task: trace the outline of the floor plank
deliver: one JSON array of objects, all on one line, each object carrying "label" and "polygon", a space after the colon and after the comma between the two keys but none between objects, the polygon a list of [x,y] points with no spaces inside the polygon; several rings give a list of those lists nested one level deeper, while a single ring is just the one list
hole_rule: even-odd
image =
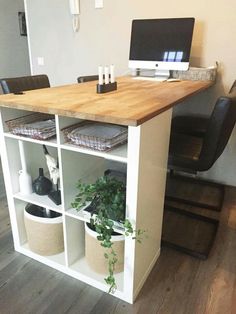
[{"label": "floor plank", "polygon": [[7,314],[100,314],[157,314],[236,314],[236,188],[227,186],[223,209],[220,215],[220,224],[216,240],[208,261],[201,261],[166,248],[162,249],[161,255],[133,306],[104,293],[81,282],[26,257],[14,251],[9,223],[9,218],[6,206],[6,200],[0,200],[0,314]]}]

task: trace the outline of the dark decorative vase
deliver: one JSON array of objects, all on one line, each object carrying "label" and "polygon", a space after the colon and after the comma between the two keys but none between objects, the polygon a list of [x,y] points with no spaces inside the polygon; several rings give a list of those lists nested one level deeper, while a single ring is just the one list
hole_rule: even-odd
[{"label": "dark decorative vase", "polygon": [[43,168],[39,168],[39,176],[33,183],[33,189],[36,194],[41,195],[48,195],[49,193],[52,189],[52,183],[49,179],[44,176]]}]

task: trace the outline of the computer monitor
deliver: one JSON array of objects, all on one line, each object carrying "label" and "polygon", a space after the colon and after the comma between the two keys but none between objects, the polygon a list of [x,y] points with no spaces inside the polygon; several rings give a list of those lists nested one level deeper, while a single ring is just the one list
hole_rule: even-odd
[{"label": "computer monitor", "polygon": [[169,76],[169,70],[187,70],[189,66],[189,62],[191,47],[193,31],[195,19],[193,18],[168,18],[164,19],[155,19],[133,20],[132,25],[129,62],[129,68],[134,69],[152,69],[156,70],[156,75],[160,75]]}]

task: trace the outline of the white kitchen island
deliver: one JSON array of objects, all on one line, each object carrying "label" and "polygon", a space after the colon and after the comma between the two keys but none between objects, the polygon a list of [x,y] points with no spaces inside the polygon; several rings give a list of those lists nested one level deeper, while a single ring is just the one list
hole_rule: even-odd
[{"label": "white kitchen island", "polygon": [[[132,304],[161,253],[160,249],[163,211],[172,107],[176,104],[198,92],[208,88],[213,83],[200,81],[195,82],[185,81],[172,83],[135,80],[131,76],[118,79],[118,90],[105,94],[96,94],[96,82],[49,88],[25,92],[21,95],[0,95],[1,118],[0,125],[1,154],[15,249],[19,252],[106,292],[108,288],[104,281],[104,275],[98,274],[91,270],[86,262],[84,254],[84,221],[88,221],[88,216],[71,208],[71,204],[77,192],[75,183],[80,179],[85,179],[90,182],[94,182],[108,168],[127,170],[127,185],[126,216],[133,222],[135,229],[142,229],[147,230],[147,238],[140,244],[128,237],[125,241],[124,271],[116,275],[117,289],[115,296]],[[41,256],[32,252],[28,246],[24,222],[24,209],[27,203],[35,204],[61,213],[63,217],[64,252],[53,256]],[[124,125],[128,127],[128,143],[118,147],[108,152],[101,152],[79,147],[65,142],[61,129],[81,120],[89,120]],[[32,178],[36,178],[40,167],[47,169],[42,147],[44,143],[52,155],[59,160],[62,204],[57,206],[46,196],[39,196],[34,193],[29,196],[20,195],[19,188],[18,173],[21,168],[18,143],[19,139],[24,142],[27,166]],[[45,141],[31,139],[10,133],[5,121],[26,115],[33,112],[49,113],[55,116],[57,135],[53,140]],[[122,229],[116,230],[122,234]]]}]

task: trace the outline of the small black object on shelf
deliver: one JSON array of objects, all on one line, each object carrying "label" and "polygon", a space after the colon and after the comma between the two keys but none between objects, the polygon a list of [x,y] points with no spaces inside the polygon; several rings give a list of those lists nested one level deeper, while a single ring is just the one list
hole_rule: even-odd
[{"label": "small black object on shelf", "polygon": [[44,173],[43,168],[39,168],[39,175],[37,179],[33,181],[33,189],[36,194],[41,195],[47,195],[52,189],[52,183],[49,179],[44,176]]},{"label": "small black object on shelf", "polygon": [[113,82],[115,83],[101,84],[103,85],[97,84],[97,93],[105,93],[110,92],[116,90],[117,90],[117,82]]},{"label": "small black object on shelf", "polygon": [[55,190],[57,191],[51,191],[48,195],[48,196],[56,205],[60,205],[61,203],[61,194],[60,190]]}]

